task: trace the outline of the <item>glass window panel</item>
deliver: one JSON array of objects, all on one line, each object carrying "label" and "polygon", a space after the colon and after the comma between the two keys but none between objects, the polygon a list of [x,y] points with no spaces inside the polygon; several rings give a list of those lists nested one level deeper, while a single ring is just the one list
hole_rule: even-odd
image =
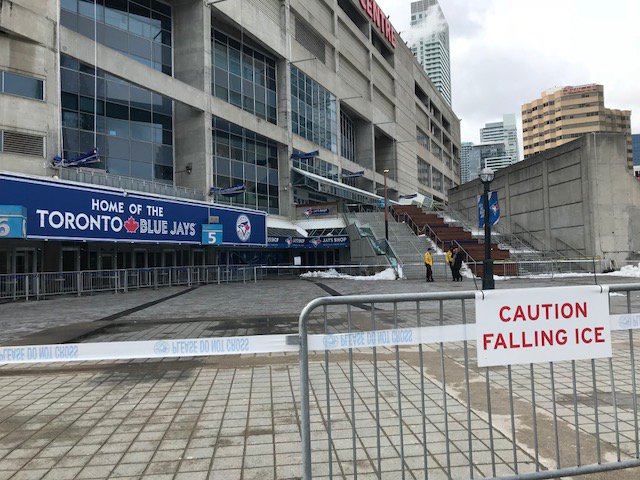
[{"label": "glass window panel", "polygon": [[74,94],[62,92],[61,96],[62,106],[65,109],[74,110],[78,110],[78,96]]},{"label": "glass window panel", "polygon": [[154,165],[155,178],[156,180],[173,181],[173,173],[174,171],[172,166],[160,165]]},{"label": "glass window panel", "polygon": [[105,152],[107,156],[122,159],[127,159],[127,162],[130,157],[130,145],[129,141],[122,139],[114,137],[109,137],[106,141],[106,152]]},{"label": "glass window panel", "polygon": [[135,161],[131,161],[131,171],[130,175],[133,177],[152,180],[152,166],[150,163],[146,163]]},{"label": "glass window panel", "polygon": [[132,121],[136,122],[151,123],[152,116],[151,112],[145,110],[134,108],[130,108],[130,117]]},{"label": "glass window panel", "polygon": [[73,128],[78,128],[78,113],[74,111],[62,110],[62,122],[63,126]]},{"label": "glass window panel", "polygon": [[147,124],[143,124],[132,122],[131,125],[131,138],[133,139],[146,141],[150,142],[153,141],[153,130],[151,126]]},{"label": "glass window panel", "polygon": [[222,158],[217,158],[216,161],[216,174],[219,176],[226,176],[226,177],[230,176],[231,170],[230,164],[230,160]]},{"label": "glass window panel", "polygon": [[96,143],[98,142],[93,139],[95,138],[93,132],[84,132],[80,131],[79,134],[79,151],[84,152],[90,152],[93,148],[97,147]]},{"label": "glass window panel", "polygon": [[74,129],[70,128],[63,128],[63,139],[64,149],[74,151],[79,151],[79,140],[78,131]]},{"label": "glass window panel", "polygon": [[131,151],[131,156],[132,161],[142,162],[147,163],[153,163],[153,145],[150,143],[132,141],[130,145]]},{"label": "glass window panel", "polygon": [[134,36],[129,36],[129,52],[137,56],[144,58],[151,59],[152,57],[152,50],[151,43],[149,40]]},{"label": "glass window panel", "polygon": [[172,130],[172,118],[169,116],[157,113],[153,113],[153,123],[157,125],[161,125],[163,129],[170,130]]},{"label": "glass window panel", "polygon": [[231,161],[231,172],[232,176],[242,180],[243,177],[243,163],[241,162],[235,161]]},{"label": "glass window panel", "polygon": [[154,163],[158,164],[167,165],[173,165],[173,148],[165,146],[156,146],[154,154]]},{"label": "glass window panel", "polygon": [[110,136],[125,138],[129,138],[130,134],[130,124],[128,121],[115,119],[111,118],[106,118],[106,133]]},{"label": "glass window panel", "polygon": [[4,80],[4,85],[3,92],[6,93],[34,99],[43,100],[44,98],[44,82],[34,78],[5,71],[3,72]]},{"label": "glass window panel", "polygon": [[61,8],[67,10],[71,12],[77,12],[78,8],[77,0],[62,0],[61,3]]},{"label": "glass window panel", "polygon": [[88,130],[92,131],[95,129],[94,122],[94,116],[90,114],[84,113],[80,113],[79,116],[79,128],[83,130]]},{"label": "glass window panel", "polygon": [[127,160],[112,158],[107,158],[106,164],[108,173],[119,175],[130,176],[130,162]]}]

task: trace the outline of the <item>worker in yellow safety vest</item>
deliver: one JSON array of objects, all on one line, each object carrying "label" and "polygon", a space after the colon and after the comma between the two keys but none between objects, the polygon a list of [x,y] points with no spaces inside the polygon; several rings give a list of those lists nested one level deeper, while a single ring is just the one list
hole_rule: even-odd
[{"label": "worker in yellow safety vest", "polygon": [[433,259],[432,250],[430,247],[426,253],[425,252],[424,258],[424,262],[426,269],[426,282],[433,282],[433,268],[432,270],[433,263]]},{"label": "worker in yellow safety vest", "polygon": [[452,247],[446,252],[446,256],[445,259],[446,263],[450,268],[452,273],[452,277],[455,281],[454,268],[454,262],[453,247]]}]

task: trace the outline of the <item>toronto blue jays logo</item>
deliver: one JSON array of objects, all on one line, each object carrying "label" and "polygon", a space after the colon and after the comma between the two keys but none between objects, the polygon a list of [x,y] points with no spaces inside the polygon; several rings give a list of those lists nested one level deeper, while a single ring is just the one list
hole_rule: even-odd
[{"label": "toronto blue jays logo", "polygon": [[251,236],[251,223],[249,219],[246,215],[240,215],[236,222],[236,232],[239,239],[243,242],[245,242],[249,240]]},{"label": "toronto blue jays logo", "polygon": [[285,240],[285,244],[286,242],[287,246],[291,246],[293,243],[293,239],[292,237],[287,237]]},{"label": "toronto blue jays logo", "polygon": [[168,353],[170,348],[168,342],[164,341],[159,341],[155,343],[154,348],[154,352],[159,355],[165,355]]},{"label": "toronto blue jays logo", "polygon": [[315,247],[318,247],[322,242],[323,241],[319,238],[314,238],[311,240],[311,244]]},{"label": "toronto blue jays logo", "polygon": [[326,349],[330,349],[334,348],[338,346],[338,340],[335,335],[330,335],[330,334],[324,336],[323,342]]}]

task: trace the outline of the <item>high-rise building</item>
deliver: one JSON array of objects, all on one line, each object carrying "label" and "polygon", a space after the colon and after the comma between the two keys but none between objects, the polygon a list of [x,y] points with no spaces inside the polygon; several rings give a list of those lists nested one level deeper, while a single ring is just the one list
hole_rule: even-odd
[{"label": "high-rise building", "polygon": [[570,86],[549,90],[542,93],[542,97],[522,105],[524,154],[525,158],[563,144],[589,133],[622,133],[627,137],[628,147],[628,170],[633,172],[633,166],[630,111],[605,108],[604,103],[604,86],[596,84]]},{"label": "high-rise building", "polygon": [[506,154],[511,158],[511,164],[516,163],[519,159],[518,136],[515,114],[504,114],[502,122],[494,122],[485,124],[485,127],[480,129],[481,143],[487,143],[506,142]]},{"label": "high-rise building", "polygon": [[507,146],[505,142],[496,142],[492,143],[484,143],[475,145],[467,143],[462,145],[467,148],[466,159],[466,171],[463,163],[463,169],[462,184],[478,178],[482,169],[487,167],[496,171],[511,165],[511,158],[507,153]]},{"label": "high-rise building", "polygon": [[411,29],[408,35],[410,48],[433,83],[450,105],[452,96],[451,89],[450,47],[449,40],[449,25],[437,0],[419,0],[411,3]]},{"label": "high-rise building", "polygon": [[474,144],[473,142],[462,142],[460,151],[461,163],[461,183],[465,183],[470,180],[469,161],[470,152],[472,151]]}]

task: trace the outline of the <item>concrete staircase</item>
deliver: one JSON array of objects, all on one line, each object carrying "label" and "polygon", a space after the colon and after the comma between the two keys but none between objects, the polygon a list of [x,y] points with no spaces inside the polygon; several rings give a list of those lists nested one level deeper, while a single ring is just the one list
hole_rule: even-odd
[{"label": "concrete staircase", "polygon": [[[434,248],[433,243],[425,236],[417,236],[407,224],[396,221],[390,214],[389,219],[389,243],[400,260],[405,278],[416,280],[425,279],[425,269],[423,261],[424,254],[429,247]],[[352,213],[360,227],[370,229],[378,240],[385,239],[385,229],[384,212]],[[434,252],[434,280],[440,280],[451,279],[450,271],[445,262],[444,255],[439,255]]]},{"label": "concrete staircase", "polygon": [[[470,268],[477,276],[481,276],[483,271],[481,264],[485,257],[485,246],[468,231],[462,227],[448,224],[439,216],[433,213],[425,213],[420,207],[413,205],[396,205],[392,207],[393,215],[397,220],[406,222],[405,226],[413,233],[424,233],[429,237],[443,250],[448,249],[450,245],[458,245],[466,252],[467,262],[472,264]],[[509,259],[509,251],[500,249],[497,243],[491,243],[491,255],[493,260],[504,260]]]}]

